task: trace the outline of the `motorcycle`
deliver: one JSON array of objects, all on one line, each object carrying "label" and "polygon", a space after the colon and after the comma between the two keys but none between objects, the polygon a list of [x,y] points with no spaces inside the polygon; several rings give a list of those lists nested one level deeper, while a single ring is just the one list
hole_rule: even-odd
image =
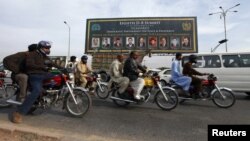
[{"label": "motorcycle", "polygon": [[124,107],[128,106],[131,103],[140,104],[145,103],[149,101],[152,94],[152,91],[154,87],[157,87],[158,89],[153,99],[155,100],[152,102],[156,102],[157,106],[164,110],[171,110],[175,108],[177,106],[178,102],[178,96],[175,90],[175,89],[172,88],[167,86],[162,87],[161,83],[160,82],[160,78],[157,72],[156,73],[150,74],[146,74],[145,85],[140,95],[146,98],[140,100],[134,99],[134,91],[132,87],[130,86],[126,89],[124,93],[120,94],[117,93],[119,88],[118,84],[114,82],[112,82],[111,91],[110,89],[109,94],[111,94],[110,99],[114,100],[113,101],[117,106]]},{"label": "motorcycle", "polygon": [[[178,85],[171,80],[170,83],[171,86],[176,90],[179,95],[180,103],[182,103],[186,101],[187,100],[212,100],[215,105],[222,108],[228,108],[234,105],[236,100],[233,92],[231,89],[224,87],[220,87],[216,84],[217,78],[214,74],[209,74],[207,77],[207,79],[203,79],[202,82],[202,92],[199,98],[193,97],[187,97],[184,91],[181,86]],[[194,87],[192,86],[190,86],[190,88],[189,92],[194,96]]]},{"label": "motorcycle", "polygon": [[7,79],[11,79],[9,78],[7,78],[6,73],[4,72],[0,72],[0,107],[8,107],[11,105],[5,101],[7,100],[14,95],[18,87],[18,85],[14,83],[7,81],[5,80]]},{"label": "motorcycle", "polygon": [[[69,74],[67,71],[63,70],[59,70],[56,74],[49,73],[49,78],[44,80],[43,85],[43,89],[41,94],[33,105],[29,112],[30,113],[34,112],[37,108],[46,109],[47,109],[53,106],[58,107],[56,106],[62,105],[62,109],[66,109],[67,112],[73,116],[77,117],[81,117],[88,112],[88,111],[91,106],[92,102],[87,90],[83,88],[79,87],[72,87],[71,83],[73,83],[71,77],[70,79]],[[13,97],[15,96],[11,95],[13,96],[8,98],[7,103],[16,105],[20,105],[23,103],[13,100]],[[19,93],[18,88],[16,92],[14,95],[16,95]]]},{"label": "motorcycle", "polygon": [[[102,93],[104,93],[108,90],[108,86],[106,82],[102,82],[101,79],[101,74],[97,72],[93,72],[88,76],[86,77],[87,83],[85,89],[89,90],[90,91],[95,91],[98,97],[101,97],[99,98],[103,99]],[[79,86],[80,86],[80,84],[78,81],[76,85]]]}]

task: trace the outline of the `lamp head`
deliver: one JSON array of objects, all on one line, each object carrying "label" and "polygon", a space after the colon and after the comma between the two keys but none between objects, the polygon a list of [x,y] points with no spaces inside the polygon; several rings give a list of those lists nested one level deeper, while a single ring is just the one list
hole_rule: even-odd
[{"label": "lamp head", "polygon": [[227,39],[222,39],[224,40],[220,40],[219,43],[220,44],[224,43],[228,41]]}]

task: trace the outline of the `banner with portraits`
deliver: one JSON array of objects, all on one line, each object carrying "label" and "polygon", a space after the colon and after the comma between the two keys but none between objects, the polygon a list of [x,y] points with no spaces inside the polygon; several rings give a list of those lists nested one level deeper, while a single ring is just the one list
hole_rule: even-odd
[{"label": "banner with portraits", "polygon": [[161,18],[153,17],[155,18],[149,17],[151,18],[118,18],[96,19],[87,19],[87,24],[85,48],[85,53],[105,52],[107,53],[112,52],[116,53],[121,52],[128,52],[132,50],[136,50],[140,51],[147,50],[151,50],[152,53],[173,53],[177,52],[188,53],[198,53],[197,30],[197,22],[196,17],[159,17]]}]

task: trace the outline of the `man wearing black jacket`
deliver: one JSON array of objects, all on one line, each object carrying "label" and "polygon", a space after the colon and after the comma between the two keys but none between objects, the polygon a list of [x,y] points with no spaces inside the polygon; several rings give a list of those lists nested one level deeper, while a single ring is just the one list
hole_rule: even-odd
[{"label": "man wearing black jacket", "polygon": [[145,73],[146,71],[141,65],[141,64],[137,62],[137,57],[138,59],[139,53],[137,51],[133,51],[130,53],[130,57],[125,61],[124,68],[124,73],[123,75],[129,78],[130,82],[130,84],[134,90],[134,98],[138,100],[139,100],[143,97],[140,96],[140,94],[144,86],[144,79],[140,78],[139,77],[139,73],[141,72]]}]

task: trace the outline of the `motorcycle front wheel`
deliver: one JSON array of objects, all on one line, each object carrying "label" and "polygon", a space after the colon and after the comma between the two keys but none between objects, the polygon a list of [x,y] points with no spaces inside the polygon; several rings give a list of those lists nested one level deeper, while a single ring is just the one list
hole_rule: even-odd
[{"label": "motorcycle front wheel", "polygon": [[162,92],[161,91],[161,90],[158,91],[155,96],[155,101],[158,107],[159,107],[164,110],[169,110],[167,111],[174,109],[178,104],[178,95],[175,90],[174,90],[167,88],[163,88],[163,90],[167,98],[166,100]]},{"label": "motorcycle front wheel", "polygon": [[226,89],[220,89],[220,93],[218,90],[213,93],[212,98],[213,101],[215,105],[217,105],[219,107],[224,108],[228,108],[234,105],[236,100],[235,97],[235,96],[232,91],[230,91]]},{"label": "motorcycle front wheel", "polygon": [[69,92],[65,97],[64,104],[67,111],[69,113],[73,116],[76,117],[81,117],[88,112],[92,104],[92,101],[89,95],[83,91],[78,89],[73,89],[73,95],[76,101],[76,104],[71,94]]},{"label": "motorcycle front wheel", "polygon": [[108,86],[103,84],[100,84],[100,88],[98,84],[96,87],[96,92],[97,96],[101,99],[105,99],[108,98],[109,94],[108,90]]}]

